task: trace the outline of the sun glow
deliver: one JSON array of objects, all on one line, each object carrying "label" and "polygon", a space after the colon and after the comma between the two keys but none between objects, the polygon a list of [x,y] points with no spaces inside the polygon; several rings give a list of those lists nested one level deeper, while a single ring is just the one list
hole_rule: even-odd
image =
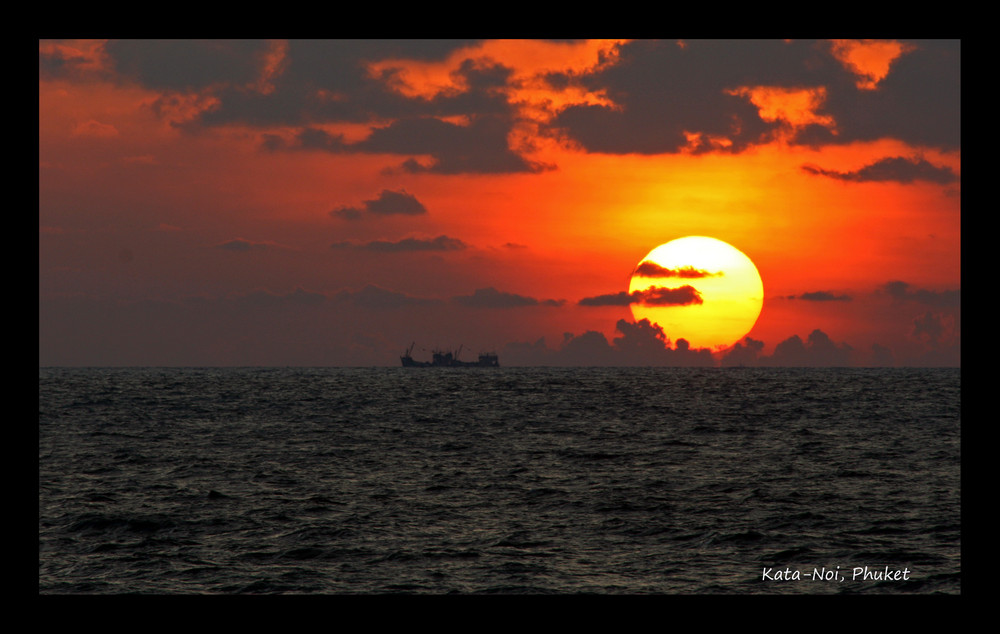
[{"label": "sun glow", "polygon": [[636,322],[645,319],[662,327],[666,336],[673,341],[684,339],[694,348],[723,349],[741,340],[753,327],[761,311],[763,300],[763,284],[756,267],[746,255],[723,241],[708,237],[690,236],[659,245],[640,261],[630,278],[629,293],[633,299],[631,309]]}]

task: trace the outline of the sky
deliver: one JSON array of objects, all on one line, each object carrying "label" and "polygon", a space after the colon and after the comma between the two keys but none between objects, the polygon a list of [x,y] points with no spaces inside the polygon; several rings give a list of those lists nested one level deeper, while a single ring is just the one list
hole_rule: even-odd
[{"label": "sky", "polygon": [[[956,40],[39,40],[39,366],[395,366],[410,344],[418,361],[437,349],[462,349],[463,360],[494,350],[503,366],[539,365],[960,366],[961,266],[960,42]],[[692,234],[725,241],[753,260],[764,286],[763,306],[753,328],[735,346],[700,350],[655,323],[634,320],[629,304],[598,299],[627,292],[632,273],[652,248]]]}]

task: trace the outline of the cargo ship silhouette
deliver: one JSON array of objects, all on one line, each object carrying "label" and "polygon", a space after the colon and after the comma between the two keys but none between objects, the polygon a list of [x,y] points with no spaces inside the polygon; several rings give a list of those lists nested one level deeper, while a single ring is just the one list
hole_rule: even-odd
[{"label": "cargo ship silhouette", "polygon": [[475,367],[499,367],[498,357],[496,353],[480,353],[477,361],[460,361],[458,357],[461,352],[462,346],[454,354],[450,351],[433,351],[431,361],[417,361],[413,359],[411,354],[415,344],[411,345],[400,358],[403,367],[458,367],[462,368]]}]

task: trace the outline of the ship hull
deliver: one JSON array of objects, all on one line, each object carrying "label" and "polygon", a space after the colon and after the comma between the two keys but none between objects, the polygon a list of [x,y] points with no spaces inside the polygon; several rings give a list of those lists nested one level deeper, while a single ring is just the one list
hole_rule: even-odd
[{"label": "ship hull", "polygon": [[400,357],[401,361],[403,367],[423,368],[432,367],[469,368],[481,367],[486,368],[499,367],[498,358],[494,355],[482,355],[478,361],[472,362],[460,361],[449,355],[435,355],[434,360],[429,362],[423,361],[416,361],[412,357],[405,355]]}]

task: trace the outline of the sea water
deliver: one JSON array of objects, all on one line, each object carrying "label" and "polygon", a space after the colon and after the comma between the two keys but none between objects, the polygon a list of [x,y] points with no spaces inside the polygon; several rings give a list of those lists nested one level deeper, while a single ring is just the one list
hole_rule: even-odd
[{"label": "sea water", "polygon": [[403,368],[147,368],[91,369],[41,368],[39,372],[39,590],[41,594],[195,593],[447,594],[508,593],[707,594],[960,593],[960,373],[959,369]]}]

